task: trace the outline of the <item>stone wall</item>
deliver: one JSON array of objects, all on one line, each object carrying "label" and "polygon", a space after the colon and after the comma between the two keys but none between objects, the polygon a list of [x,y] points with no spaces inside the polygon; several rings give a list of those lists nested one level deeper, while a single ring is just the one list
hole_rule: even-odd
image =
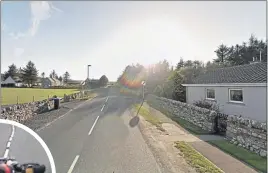
[{"label": "stone wall", "polygon": [[152,95],[148,95],[146,99],[148,103],[153,105],[157,107],[157,108],[168,112],[169,113],[173,114],[173,116],[177,116],[192,123],[193,124],[200,127],[201,128],[210,132],[214,132],[214,120],[216,116],[216,112],[185,103],[161,97],[159,97]]},{"label": "stone wall", "polygon": [[29,103],[22,104],[3,106],[1,108],[1,114],[0,118],[5,119],[7,119],[19,122],[21,123],[22,122],[29,118],[30,118],[40,113],[42,113],[50,110],[53,106],[53,101],[43,100],[44,101],[40,101]]},{"label": "stone wall", "polygon": [[[26,120],[41,113],[46,112],[54,108],[54,102],[51,98],[42,101],[38,101],[29,103],[22,104],[10,105],[1,106],[1,113],[0,118],[5,119],[7,119],[15,121],[22,123]],[[75,99],[81,98],[82,96],[89,95],[90,92],[88,91],[83,91],[85,92],[74,93],[69,95],[65,95],[61,100],[61,102],[68,102]]]},{"label": "stone wall", "polygon": [[228,140],[232,143],[239,146],[254,152],[258,154],[263,157],[266,157],[267,153],[267,136],[266,123],[262,123],[257,121],[252,120],[241,117],[229,115],[227,122],[227,127],[226,136]]},{"label": "stone wall", "polygon": [[[232,115],[228,115],[227,123],[226,138],[228,140],[232,143],[239,146],[254,152],[258,154],[263,157],[266,157],[267,153],[267,137],[266,122],[260,122]],[[177,116],[194,124],[200,127],[205,130],[212,132],[214,132],[214,120],[218,114],[216,112],[204,108],[200,108],[196,106],[189,104],[152,95],[148,95],[146,99],[148,103],[152,105],[156,108],[167,112],[172,114],[173,116]]]}]

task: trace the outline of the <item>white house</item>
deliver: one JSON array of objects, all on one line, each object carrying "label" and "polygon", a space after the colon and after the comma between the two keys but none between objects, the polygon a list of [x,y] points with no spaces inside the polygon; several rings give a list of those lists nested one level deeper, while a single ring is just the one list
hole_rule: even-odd
[{"label": "white house", "polygon": [[255,63],[231,67],[221,68],[208,71],[194,79],[192,83],[183,84],[186,88],[186,102],[192,104],[196,101],[205,99],[214,102],[218,104],[221,112],[226,114],[233,115],[241,115],[250,119],[262,121],[266,121],[267,115],[267,63],[263,62],[253,62]]}]

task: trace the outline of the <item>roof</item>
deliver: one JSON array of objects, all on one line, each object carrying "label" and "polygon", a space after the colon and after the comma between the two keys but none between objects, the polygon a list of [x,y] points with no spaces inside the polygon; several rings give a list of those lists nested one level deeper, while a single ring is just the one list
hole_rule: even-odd
[{"label": "roof", "polygon": [[84,81],[80,80],[74,80],[70,79],[66,81],[68,82],[66,83],[71,84],[82,84],[80,83]]},{"label": "roof", "polygon": [[210,70],[196,77],[191,84],[209,84],[230,83],[267,83],[267,63],[265,62],[259,62],[257,63],[248,64],[230,67],[221,68]]},{"label": "roof", "polygon": [[16,82],[12,79],[13,78],[9,76],[6,80],[1,83],[4,84],[16,84]]}]

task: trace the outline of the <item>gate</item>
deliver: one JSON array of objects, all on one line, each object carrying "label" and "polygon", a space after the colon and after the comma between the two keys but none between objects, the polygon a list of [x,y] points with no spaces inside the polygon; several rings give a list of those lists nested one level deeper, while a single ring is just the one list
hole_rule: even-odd
[{"label": "gate", "polygon": [[226,133],[227,127],[227,123],[228,115],[226,114],[221,113],[217,113],[217,114],[214,120],[214,129],[216,134],[225,135]]}]

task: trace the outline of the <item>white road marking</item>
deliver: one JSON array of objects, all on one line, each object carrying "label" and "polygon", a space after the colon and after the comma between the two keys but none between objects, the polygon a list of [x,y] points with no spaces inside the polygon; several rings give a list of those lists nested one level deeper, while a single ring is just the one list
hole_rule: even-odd
[{"label": "white road marking", "polygon": [[103,110],[105,106],[106,105],[103,105],[101,111],[103,111]]},{"label": "white road marking", "polygon": [[4,153],[4,158],[7,158],[10,150],[11,143],[15,133],[15,128],[13,124],[12,126],[12,132],[7,143],[5,152]]},{"label": "white road marking", "polygon": [[108,96],[105,102],[107,102],[109,98],[109,96]]},{"label": "white road marking", "polygon": [[67,173],[72,173],[73,169],[74,169],[75,165],[79,158],[79,155],[77,155],[72,163],[70,168],[69,169]]},{"label": "white road marking", "polygon": [[95,121],[88,134],[89,135],[92,133],[93,129],[97,122],[99,118],[99,116],[98,116]]}]

